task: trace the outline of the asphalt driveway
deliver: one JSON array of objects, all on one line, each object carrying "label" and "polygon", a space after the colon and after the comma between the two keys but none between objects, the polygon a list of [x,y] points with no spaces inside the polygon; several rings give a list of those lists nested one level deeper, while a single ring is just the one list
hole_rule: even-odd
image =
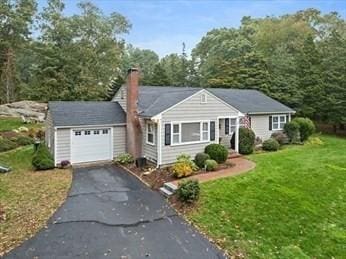
[{"label": "asphalt driveway", "polygon": [[37,235],[9,253],[5,258],[116,258],[127,259],[144,258],[167,259],[180,259],[225,258],[220,251],[181,218],[176,213],[159,193],[152,191],[134,177],[119,168],[109,165],[105,166],[75,169],[72,187],[66,201],[49,221],[47,228],[40,231]]}]

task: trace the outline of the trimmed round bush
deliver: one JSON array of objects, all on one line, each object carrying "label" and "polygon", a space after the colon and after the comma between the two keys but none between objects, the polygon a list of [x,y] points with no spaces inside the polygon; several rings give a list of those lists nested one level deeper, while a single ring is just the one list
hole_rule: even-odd
[{"label": "trimmed round bush", "polygon": [[38,147],[32,159],[32,164],[36,171],[37,170],[44,170],[53,169],[55,166],[53,157],[49,151],[47,146],[43,143],[41,143]]},{"label": "trimmed round bush", "polygon": [[286,133],[279,131],[280,132],[276,132],[272,133],[271,138],[275,139],[280,145],[288,144],[289,143],[289,139]]},{"label": "trimmed round bush", "polygon": [[211,159],[209,159],[205,161],[206,170],[209,171],[215,171],[217,169],[218,165],[218,164],[215,160]]},{"label": "trimmed round bush", "polygon": [[205,147],[205,153],[209,155],[210,159],[212,159],[219,163],[223,163],[227,160],[228,156],[228,151],[226,147],[220,144],[211,144]]},{"label": "trimmed round bush", "polygon": [[20,136],[16,138],[16,141],[17,145],[22,146],[34,144],[35,140],[33,138],[26,136]]},{"label": "trimmed round bush", "polygon": [[270,151],[277,151],[280,147],[280,145],[278,141],[273,138],[271,138],[269,139],[264,141],[262,145],[263,150]]},{"label": "trimmed round bush", "polygon": [[254,149],[255,138],[255,134],[252,129],[246,128],[239,128],[239,153],[244,154],[249,154],[253,153]]},{"label": "trimmed round bush", "polygon": [[200,168],[204,168],[205,164],[205,161],[211,158],[210,157],[208,154],[204,153],[197,153],[195,157],[195,161],[196,165]]},{"label": "trimmed round bush", "polygon": [[186,181],[181,182],[183,183],[179,183],[177,191],[177,196],[180,201],[188,203],[193,203],[193,202],[198,200],[200,191],[200,187],[198,181],[194,180],[188,180]]},{"label": "trimmed round bush", "polygon": [[284,125],[284,131],[287,135],[291,143],[298,142],[299,140],[299,124],[293,120],[289,122]]},{"label": "trimmed round bush", "polygon": [[297,123],[299,126],[299,128],[300,138],[302,142],[308,140],[309,137],[314,133],[316,128],[315,127],[314,123],[309,118],[305,118],[299,117],[292,120],[292,121]]},{"label": "trimmed round bush", "polygon": [[16,148],[17,146],[15,142],[10,140],[11,139],[3,138],[0,136],[0,152],[3,152],[11,150]]}]

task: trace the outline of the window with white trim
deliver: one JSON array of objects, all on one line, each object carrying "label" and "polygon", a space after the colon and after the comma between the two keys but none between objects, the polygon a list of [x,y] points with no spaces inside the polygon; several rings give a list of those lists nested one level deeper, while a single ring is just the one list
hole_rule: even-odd
[{"label": "window with white trim", "polygon": [[210,132],[210,128],[208,120],[203,122],[189,122],[173,123],[172,126],[172,144],[197,143],[200,142],[209,141]]},{"label": "window with white trim", "polygon": [[201,103],[203,104],[207,103],[207,94],[204,93],[200,95],[202,96],[200,97],[201,99]]},{"label": "window with white trim", "polygon": [[272,116],[272,129],[275,130],[283,130],[284,126],[286,123],[286,115],[274,115],[276,116]]},{"label": "window with white trim", "polygon": [[85,130],[84,133],[84,135],[90,135],[91,134],[90,130]]},{"label": "window with white trim", "polygon": [[235,118],[231,118],[230,121],[230,133],[233,134],[236,130],[237,119]]},{"label": "window with white trim", "polygon": [[103,129],[102,132],[102,134],[108,134],[108,129]]},{"label": "window with white trim", "polygon": [[180,124],[173,124],[172,129],[172,143],[175,144],[179,143],[180,141]]},{"label": "window with white trim", "polygon": [[94,130],[94,135],[99,135],[99,130]]},{"label": "window with white trim", "polygon": [[147,123],[147,143],[153,145],[155,144],[155,137],[154,128],[154,124],[150,123]]},{"label": "window with white trim", "polygon": [[202,140],[204,141],[208,141],[209,139],[209,122],[203,122],[202,125]]},{"label": "window with white trim", "polygon": [[76,131],[74,132],[75,136],[80,136],[81,135],[81,131]]}]

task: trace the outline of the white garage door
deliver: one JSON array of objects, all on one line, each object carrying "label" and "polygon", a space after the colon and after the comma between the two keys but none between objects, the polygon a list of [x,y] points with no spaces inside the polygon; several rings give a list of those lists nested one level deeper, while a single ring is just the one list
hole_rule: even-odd
[{"label": "white garage door", "polygon": [[111,142],[112,141],[110,128],[99,128],[95,129],[76,129],[72,131],[71,144],[71,159],[72,163],[92,162],[93,161],[108,160],[112,159],[112,155]]}]

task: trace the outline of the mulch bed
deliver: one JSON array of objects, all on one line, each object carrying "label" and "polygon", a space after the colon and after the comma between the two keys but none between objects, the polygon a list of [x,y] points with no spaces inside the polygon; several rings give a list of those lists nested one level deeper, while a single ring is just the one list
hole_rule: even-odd
[{"label": "mulch bed", "polygon": [[[130,170],[151,186],[151,188],[157,190],[161,187],[162,187],[164,183],[174,181],[179,179],[175,177],[174,176],[170,167],[159,168],[155,168],[156,166],[152,164],[153,165],[149,165],[144,168],[138,168],[133,164],[129,165],[125,167]],[[203,170],[196,171],[193,175],[204,174],[211,174],[218,171],[233,167],[234,165],[232,162],[228,161],[224,162],[226,163],[220,164],[219,163],[218,168],[216,171],[210,172]],[[146,174],[146,172],[150,172],[148,171],[152,171],[148,174]],[[181,181],[185,178],[180,178]]]},{"label": "mulch bed", "polygon": [[0,136],[4,137],[5,138],[12,139],[10,138],[15,138],[21,135],[22,135],[22,134],[12,131],[2,131],[4,132],[0,132]]}]

